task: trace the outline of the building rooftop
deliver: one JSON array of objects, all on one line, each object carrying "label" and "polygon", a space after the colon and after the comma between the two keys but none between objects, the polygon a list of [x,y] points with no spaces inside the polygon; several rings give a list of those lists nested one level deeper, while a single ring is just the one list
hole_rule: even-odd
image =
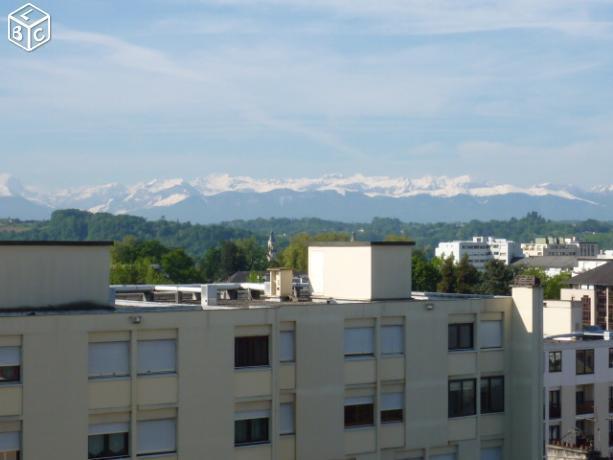
[{"label": "building rooftop", "polygon": [[572,256],[538,256],[536,257],[529,257],[518,260],[512,263],[515,266],[527,267],[542,268],[572,269],[578,265],[578,257]]},{"label": "building rooftop", "polygon": [[356,247],[379,246],[414,246],[416,242],[412,241],[337,241],[335,242],[313,242],[309,243],[309,247]]},{"label": "building rooftop", "polygon": [[570,279],[566,284],[573,285],[590,285],[609,286],[613,286],[613,262],[608,262],[600,266],[585,272]]},{"label": "building rooftop", "polygon": [[84,247],[101,246],[113,246],[114,242],[110,241],[66,241],[50,240],[46,241],[36,240],[0,240],[0,246],[80,246]]}]

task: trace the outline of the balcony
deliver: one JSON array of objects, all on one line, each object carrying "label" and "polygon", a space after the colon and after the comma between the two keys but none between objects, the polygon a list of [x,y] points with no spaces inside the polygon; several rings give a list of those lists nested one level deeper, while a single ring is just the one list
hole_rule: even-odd
[{"label": "balcony", "polygon": [[576,414],[578,415],[593,414],[594,412],[594,401],[584,401],[581,403],[577,403],[576,406]]},{"label": "balcony", "polygon": [[561,418],[561,409],[560,405],[550,405],[549,408],[549,419],[557,419]]}]

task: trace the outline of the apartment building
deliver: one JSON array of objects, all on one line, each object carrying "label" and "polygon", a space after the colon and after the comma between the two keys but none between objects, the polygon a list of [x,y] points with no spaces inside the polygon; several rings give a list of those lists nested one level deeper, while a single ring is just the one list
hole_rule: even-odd
[{"label": "apartment building", "polygon": [[573,300],[580,301],[582,305],[582,323],[585,325],[595,325],[605,329],[613,329],[613,261],[607,262],[593,269],[580,274],[570,279],[567,283],[568,287],[561,289],[561,300]]},{"label": "apartment building", "polygon": [[599,246],[597,243],[581,241],[574,237],[554,237],[536,238],[534,242],[521,244],[521,248],[525,257],[556,256],[591,257],[597,257],[599,254]]},{"label": "apartment building", "polygon": [[520,245],[512,241],[504,239],[499,239],[491,237],[476,236],[470,241],[460,241],[440,242],[435,251],[436,257],[445,258],[452,256],[457,263],[466,255],[471,263],[479,270],[483,270],[487,262],[491,260],[498,260],[503,262],[507,265],[523,256]]},{"label": "apartment building", "polygon": [[[531,285],[514,287],[512,297],[415,300],[411,298],[411,245],[404,243],[346,243],[309,247],[309,277],[314,297],[306,302],[290,302],[281,295],[266,298],[264,286],[253,283],[177,286],[116,286],[109,290],[109,245],[104,243],[1,242],[0,247],[0,458],[4,460],[154,458],[158,460],[232,459],[243,460],[393,460],[406,459],[453,460],[522,460],[542,457],[543,353],[542,290]],[[270,279],[282,284],[291,279],[279,271]],[[281,286],[270,291],[284,293],[287,287]]]}]

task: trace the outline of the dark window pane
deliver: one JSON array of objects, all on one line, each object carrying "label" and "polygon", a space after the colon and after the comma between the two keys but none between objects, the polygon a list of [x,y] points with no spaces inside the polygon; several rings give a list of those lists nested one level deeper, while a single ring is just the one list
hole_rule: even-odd
[{"label": "dark window pane", "polygon": [[473,349],[473,323],[466,323],[464,324],[452,324],[448,325],[448,350]]},{"label": "dark window pane", "polygon": [[474,415],[476,411],[475,388],[475,379],[468,379],[464,380],[449,381],[448,404],[449,417],[457,417]]},{"label": "dark window pane", "polygon": [[235,367],[244,367],[267,366],[269,365],[269,336],[257,336],[255,337],[239,337],[235,338]]},{"label": "dark window pane", "polygon": [[481,379],[481,413],[495,413],[504,411],[504,377],[487,377]]},{"label": "dark window pane", "polygon": [[94,459],[101,458],[104,452],[105,448],[105,442],[104,435],[94,435],[88,437],[88,459]]},{"label": "dark window pane", "polygon": [[240,420],[235,422],[235,445],[239,445],[263,443],[269,442],[269,418],[259,418],[261,419]]},{"label": "dark window pane", "polygon": [[345,427],[369,426],[374,424],[374,404],[362,404],[360,405],[355,405],[345,406],[344,410],[345,418]]},{"label": "dark window pane", "polygon": [[549,352],[549,372],[561,372],[562,368],[561,357],[561,352],[559,351]]},{"label": "dark window pane", "polygon": [[111,459],[126,458],[129,454],[129,433],[115,433],[113,434],[108,434],[92,435],[88,437],[88,459],[96,459],[100,460],[105,459]]},{"label": "dark window pane", "polygon": [[401,409],[396,409],[394,410],[387,410],[381,411],[381,423],[399,422],[403,421],[403,410]]},{"label": "dark window pane", "polygon": [[0,368],[0,383],[5,382],[20,382],[20,366],[4,366]]}]

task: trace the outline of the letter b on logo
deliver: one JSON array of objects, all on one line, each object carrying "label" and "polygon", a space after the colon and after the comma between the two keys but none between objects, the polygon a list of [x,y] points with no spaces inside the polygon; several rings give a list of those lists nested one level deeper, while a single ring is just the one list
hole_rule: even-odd
[{"label": "letter b on logo", "polygon": [[18,42],[20,42],[23,40],[22,27],[23,26],[17,25],[12,28],[12,39]]}]

